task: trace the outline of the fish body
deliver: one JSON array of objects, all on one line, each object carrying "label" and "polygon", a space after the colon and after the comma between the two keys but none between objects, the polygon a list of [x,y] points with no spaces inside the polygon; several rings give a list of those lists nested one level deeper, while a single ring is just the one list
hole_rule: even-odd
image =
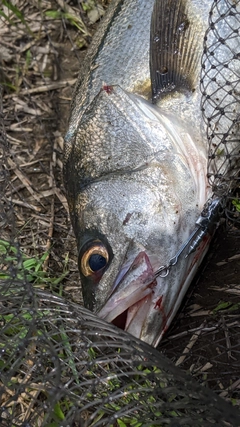
[{"label": "fish body", "polygon": [[[65,140],[65,158],[64,175],[71,217],[79,251],[79,265],[85,305],[100,316],[150,344],[156,346],[169,326],[209,246],[212,234],[207,228],[198,239],[202,224],[202,214],[213,194],[207,179],[208,147],[202,114],[200,83],[202,68],[203,41],[208,27],[208,18],[211,7],[209,0],[156,1],[152,0],[118,0],[112,4],[94,39],[81,70],[73,98],[69,128]],[[194,248],[189,252],[191,243]]]}]

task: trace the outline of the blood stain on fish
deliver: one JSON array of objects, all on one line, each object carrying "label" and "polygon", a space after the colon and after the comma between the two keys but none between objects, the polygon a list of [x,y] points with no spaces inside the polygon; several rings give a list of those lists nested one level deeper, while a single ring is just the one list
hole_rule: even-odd
[{"label": "blood stain on fish", "polygon": [[104,90],[108,95],[112,94],[113,90],[113,86],[111,85],[103,85],[102,88],[103,92]]}]

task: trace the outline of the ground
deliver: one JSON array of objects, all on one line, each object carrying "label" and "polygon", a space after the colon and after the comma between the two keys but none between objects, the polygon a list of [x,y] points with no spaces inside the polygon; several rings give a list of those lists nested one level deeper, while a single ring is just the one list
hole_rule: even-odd
[{"label": "ground", "polygon": [[[63,139],[67,126],[72,91],[77,77],[78,71],[99,20],[98,14],[100,6],[104,9],[108,2],[99,2],[97,9],[95,3],[90,1],[57,1],[28,2],[19,0],[11,3],[2,2],[0,31],[1,43],[0,49],[1,81],[4,89],[3,96],[3,107],[4,123],[9,146],[5,151],[10,179],[5,192],[5,201],[11,202],[12,212],[11,221],[5,226],[2,240],[14,234],[20,243],[21,250],[28,257],[40,260],[43,280],[38,279],[37,286],[50,289],[67,298],[81,304],[81,288],[78,271],[76,245],[69,218],[64,188],[62,181],[62,161]],[[239,301],[240,289],[239,281],[240,265],[240,231],[232,226],[227,232],[223,225],[218,231],[208,255],[200,271],[190,289],[179,312],[159,349],[184,370],[188,370],[200,381],[206,383],[224,397],[240,406],[240,341],[239,337],[240,317]],[[94,13],[93,20],[98,22],[91,23],[89,19],[90,10]]]},{"label": "ground", "polygon": [[191,286],[180,309],[159,349],[183,369],[191,372],[199,381],[204,383],[219,393],[222,397],[231,398],[239,405],[240,390],[239,367],[240,360],[239,319],[239,303],[240,287],[239,283],[240,263],[240,232],[235,228],[227,231],[222,226],[218,231],[209,251],[197,276]]}]

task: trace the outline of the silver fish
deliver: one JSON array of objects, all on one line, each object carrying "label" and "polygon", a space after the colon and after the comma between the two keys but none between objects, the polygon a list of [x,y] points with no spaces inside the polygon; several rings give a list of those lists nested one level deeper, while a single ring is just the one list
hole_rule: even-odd
[{"label": "silver fish", "polygon": [[[69,128],[65,140],[65,157],[64,176],[71,217],[77,240],[79,255],[79,265],[85,305],[100,316],[150,344],[156,346],[169,326],[207,250],[219,217],[220,199],[215,197],[207,179],[208,147],[206,132],[202,114],[200,85],[204,36],[208,28],[208,18],[212,3],[207,0],[118,0],[113,2],[94,39],[81,70],[73,99]],[[230,52],[219,49],[214,55],[220,61],[231,61]],[[227,26],[220,23],[218,29],[223,38],[227,36]],[[234,71],[229,70],[228,80],[235,78],[237,63],[233,63]],[[226,13],[227,2],[219,1],[220,12]],[[237,21],[234,16],[230,16],[231,25],[237,27]],[[238,43],[234,41],[232,49],[237,50]],[[227,172],[219,162],[219,171]],[[213,83],[209,76],[209,89]]]}]

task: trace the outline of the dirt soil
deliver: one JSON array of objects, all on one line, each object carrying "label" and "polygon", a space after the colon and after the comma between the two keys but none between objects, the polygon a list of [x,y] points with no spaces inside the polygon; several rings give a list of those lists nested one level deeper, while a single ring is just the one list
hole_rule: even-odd
[{"label": "dirt soil", "polygon": [[240,231],[235,228],[227,231],[222,226],[218,231],[209,251],[197,276],[191,286],[177,315],[159,348],[165,355],[183,369],[190,372],[197,380],[215,390],[223,397],[231,399],[239,405],[240,391],[239,367],[240,363],[240,287],[239,283],[240,267]]},{"label": "dirt soil", "polygon": [[[8,238],[6,230],[13,231],[23,252],[30,257],[35,256],[40,258],[44,255],[43,269],[49,277],[53,278],[50,289],[78,303],[82,302],[75,241],[68,215],[68,210],[62,180],[62,161],[63,139],[66,130],[72,92],[79,68],[97,24],[91,24],[84,6],[91,2],[75,1],[42,1],[40,10],[38,2],[19,1],[14,3],[24,18],[19,18],[14,11],[2,8],[9,19],[1,17],[0,36],[2,40],[0,50],[1,82],[4,86],[3,109],[6,132],[8,137],[9,149],[8,167],[10,175],[10,181],[5,194],[6,199],[11,200],[14,213],[14,222],[8,225],[2,238]],[[224,397],[240,405],[240,281],[240,230],[233,228],[227,232],[220,228],[202,268],[190,289],[179,312],[159,349],[161,351],[183,369],[189,371],[201,382],[208,385]],[[66,8],[70,14],[79,18],[77,24],[66,18]],[[58,284],[54,279],[63,274],[62,279]],[[104,9],[107,2],[101,2]],[[46,287],[44,282],[38,286]],[[59,12],[54,15],[51,11]]]}]

